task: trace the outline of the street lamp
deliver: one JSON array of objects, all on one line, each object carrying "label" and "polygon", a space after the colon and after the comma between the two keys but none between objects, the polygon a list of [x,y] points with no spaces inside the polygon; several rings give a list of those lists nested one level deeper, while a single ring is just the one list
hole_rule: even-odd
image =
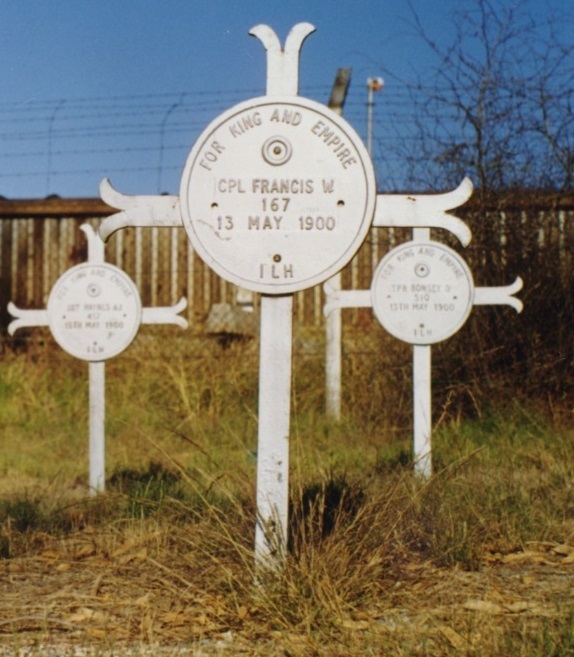
[{"label": "street lamp", "polygon": [[372,128],[373,120],[374,92],[382,90],[384,86],[384,80],[380,77],[369,77],[367,80],[368,99],[367,104],[367,150],[370,156],[372,156]]}]

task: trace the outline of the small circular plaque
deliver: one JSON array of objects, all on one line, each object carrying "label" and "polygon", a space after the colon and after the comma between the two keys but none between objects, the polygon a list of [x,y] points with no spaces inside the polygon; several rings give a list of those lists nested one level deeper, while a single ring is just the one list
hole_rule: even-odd
[{"label": "small circular plaque", "polygon": [[463,259],[449,247],[436,242],[416,242],[412,241],[396,247],[383,258],[375,272],[371,289],[372,303],[376,317],[387,331],[400,340],[413,344],[425,345],[443,341],[458,331],[468,318],[474,301],[474,286],[471,272]]},{"label": "small circular plaque", "polygon": [[345,121],[324,106],[304,98],[271,96],[253,99],[233,107],[210,124],[195,143],[183,171],[180,193],[183,222],[191,243],[205,261],[223,278],[249,290],[270,294],[284,294],[306,289],[323,282],[346,265],[358,249],[370,228],[376,200],[376,187],[372,163],[359,137]]},{"label": "small circular plaque", "polygon": [[63,274],[56,282],[50,293],[47,309],[49,326],[56,341],[62,348],[76,358],[94,362],[106,360],[117,355],[126,349],[135,337],[141,323],[141,303],[137,288],[131,279],[121,269],[109,264],[95,264],[85,263],[73,267]]}]

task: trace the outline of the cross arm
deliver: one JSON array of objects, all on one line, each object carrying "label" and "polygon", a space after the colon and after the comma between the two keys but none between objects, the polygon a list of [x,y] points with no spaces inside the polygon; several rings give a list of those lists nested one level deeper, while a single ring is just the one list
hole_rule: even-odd
[{"label": "cross arm", "polygon": [[523,311],[523,301],[512,296],[523,288],[523,280],[518,276],[514,283],[508,286],[492,287],[475,287],[474,305],[508,305],[512,307],[519,313]]},{"label": "cross arm", "polygon": [[372,307],[371,294],[371,290],[343,290],[335,288],[329,279],[323,287],[327,300],[323,309],[323,313],[326,317],[337,308],[349,308]]},{"label": "cross arm", "polygon": [[19,309],[13,302],[9,302],[7,306],[8,312],[16,319],[9,323],[7,329],[9,334],[12,336],[18,329],[26,327],[34,327],[49,326],[48,313],[46,309]]},{"label": "cross arm", "polygon": [[99,235],[106,242],[115,231],[129,226],[160,227],[177,227],[183,225],[179,207],[179,197],[174,195],[124,195],[113,188],[110,182],[107,178],[100,183],[100,196],[109,206],[122,210],[104,219],[99,228]]},{"label": "cross arm", "polygon": [[471,231],[463,221],[454,215],[447,214],[447,211],[462,205],[471,197],[473,186],[469,178],[464,178],[460,185],[454,190],[445,194],[427,195],[378,194],[376,207],[372,225],[378,227],[413,227],[442,228],[448,230],[455,235],[464,246],[468,245],[472,238]]},{"label": "cross arm", "polygon": [[182,328],[187,328],[188,324],[187,320],[179,315],[187,306],[187,301],[185,298],[181,298],[176,305],[165,307],[160,307],[142,308],[142,324],[174,324],[179,326]]}]

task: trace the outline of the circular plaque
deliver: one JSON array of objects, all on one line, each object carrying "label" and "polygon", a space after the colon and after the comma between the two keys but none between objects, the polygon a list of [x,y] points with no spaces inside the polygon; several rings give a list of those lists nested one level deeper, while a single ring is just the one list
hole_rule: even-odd
[{"label": "circular plaque", "polygon": [[468,318],[474,301],[474,287],[472,275],[466,263],[455,251],[437,242],[416,242],[412,241],[396,247],[383,258],[375,272],[371,289],[372,303],[376,317],[387,331],[399,339],[409,343],[423,345],[436,343],[446,339],[458,331]]},{"label": "circular plaque", "polygon": [[345,121],[324,106],[304,98],[271,96],[253,99],[233,107],[210,124],[195,143],[183,171],[180,194],[183,222],[191,243],[205,261],[223,278],[249,290],[270,294],[286,294],[309,288],[324,281],[345,266],[357,251],[370,228],[376,200],[376,187],[372,163],[359,137]]},{"label": "circular plaque", "polygon": [[110,264],[95,264],[85,263],[73,267],[63,274],[56,282],[50,293],[47,307],[49,326],[55,339],[62,348],[76,358],[88,361],[102,361],[116,356],[128,347],[135,337],[141,323],[141,303],[137,288],[125,272]]}]

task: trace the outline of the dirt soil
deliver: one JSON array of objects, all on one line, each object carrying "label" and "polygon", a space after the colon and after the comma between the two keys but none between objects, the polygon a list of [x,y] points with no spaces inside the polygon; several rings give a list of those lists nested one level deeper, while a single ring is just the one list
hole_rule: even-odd
[{"label": "dirt soil", "polygon": [[[309,643],[312,630],[283,633],[258,620],[258,609],[231,604],[229,599],[201,589],[172,568],[164,553],[162,563],[153,551],[153,536],[127,540],[103,551],[99,548],[98,531],[89,528],[63,539],[38,535],[35,547],[20,557],[0,560],[0,654],[103,655],[123,645],[122,654],[265,655],[321,655],[344,654],[325,645]],[[543,628],[547,623],[565,622],[574,607],[574,546],[535,542],[522,551],[506,555],[490,554],[477,572],[438,568],[428,564],[412,563],[402,568],[379,603],[341,619],[340,633],[362,636],[356,645],[372,645],[373,655],[378,646],[430,640],[443,646],[445,655],[473,651],[487,635],[519,625]]]}]

